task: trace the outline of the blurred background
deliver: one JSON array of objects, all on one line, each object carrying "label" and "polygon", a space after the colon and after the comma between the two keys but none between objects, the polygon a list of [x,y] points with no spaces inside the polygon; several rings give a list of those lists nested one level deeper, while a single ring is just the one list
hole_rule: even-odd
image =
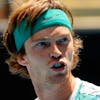
[{"label": "blurred background", "polygon": [[100,1],[98,0],[72,0],[74,1],[70,0],[60,0],[67,6],[69,6],[67,7],[71,10],[74,17],[74,28],[77,29],[100,29]]},{"label": "blurred background", "polygon": [[[91,82],[97,85],[100,85],[100,72],[99,68],[100,64],[99,62],[100,52],[100,14],[100,1],[98,0],[61,0],[71,11],[74,18],[74,30],[77,35],[79,35],[83,42],[84,49],[82,49],[79,56],[80,56],[80,60],[79,64],[75,70],[73,70],[73,74],[77,77],[79,77],[84,80]],[[2,35],[7,26],[10,10],[8,0],[4,0],[0,0],[0,79],[1,79],[0,83],[1,99],[3,96],[3,99],[7,98],[11,100],[16,100],[20,99],[33,100],[36,96],[34,92],[34,90],[30,80],[20,78],[19,76],[12,75],[9,71],[8,65],[5,62],[5,58],[6,60],[9,56],[9,55],[2,43]],[[12,0],[9,0],[10,1]]]}]

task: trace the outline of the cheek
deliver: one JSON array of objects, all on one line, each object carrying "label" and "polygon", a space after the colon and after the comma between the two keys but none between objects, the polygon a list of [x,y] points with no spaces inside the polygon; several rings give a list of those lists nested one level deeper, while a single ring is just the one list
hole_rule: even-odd
[{"label": "cheek", "polygon": [[73,51],[69,51],[68,54],[68,60],[71,61],[73,60]]},{"label": "cheek", "polygon": [[69,60],[67,61],[72,61],[73,59],[73,50],[71,49],[67,49],[67,51],[65,52],[66,58]]},{"label": "cheek", "polygon": [[30,54],[35,57],[38,58],[42,58],[47,56],[47,51],[45,50],[30,50]]},{"label": "cheek", "polygon": [[38,56],[37,58],[30,59],[32,60],[30,61],[29,62],[29,66],[28,71],[30,75],[30,77],[34,80],[32,81],[37,81],[35,82],[39,81],[42,82],[40,81],[45,81],[48,74],[47,75],[48,71],[48,67],[46,66],[45,59],[42,57],[41,61]]},{"label": "cheek", "polygon": [[73,57],[74,51],[73,42],[70,42],[65,51],[67,59],[70,61],[74,60],[73,59]]},{"label": "cheek", "polygon": [[48,57],[47,53],[43,51],[44,52],[30,51],[32,52],[28,53],[28,56],[27,54],[29,61],[29,62],[31,65],[32,67],[33,65],[38,67],[42,66],[46,66],[46,62],[48,61]]}]

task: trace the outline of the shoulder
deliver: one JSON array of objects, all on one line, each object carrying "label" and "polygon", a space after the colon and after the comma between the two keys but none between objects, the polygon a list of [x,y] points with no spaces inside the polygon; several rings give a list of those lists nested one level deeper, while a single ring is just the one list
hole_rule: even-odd
[{"label": "shoulder", "polygon": [[89,95],[93,97],[97,98],[97,100],[100,100],[100,86],[98,86],[92,83],[86,81],[82,81],[82,84],[80,90],[81,95],[82,94]]},{"label": "shoulder", "polygon": [[85,81],[83,81],[82,86],[80,91],[84,93],[87,93],[95,95],[100,95],[100,86],[98,86],[92,83]]},{"label": "shoulder", "polygon": [[36,99],[33,100],[39,100],[38,96]]}]

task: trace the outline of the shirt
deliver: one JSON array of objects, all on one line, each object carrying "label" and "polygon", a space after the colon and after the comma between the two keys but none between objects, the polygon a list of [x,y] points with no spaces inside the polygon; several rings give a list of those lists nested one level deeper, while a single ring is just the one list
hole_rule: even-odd
[{"label": "shirt", "polygon": [[[81,78],[76,78],[76,84],[74,89],[73,92],[68,100],[100,100],[100,86],[98,86],[94,84],[80,79]],[[37,100],[41,100],[38,98],[34,99]]]}]

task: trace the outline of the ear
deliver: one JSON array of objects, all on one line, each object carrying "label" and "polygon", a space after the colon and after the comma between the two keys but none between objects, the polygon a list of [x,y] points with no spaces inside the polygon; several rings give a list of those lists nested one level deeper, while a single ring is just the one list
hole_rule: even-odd
[{"label": "ear", "polygon": [[25,55],[18,55],[17,57],[17,61],[20,65],[24,66],[28,66],[28,61]]}]

